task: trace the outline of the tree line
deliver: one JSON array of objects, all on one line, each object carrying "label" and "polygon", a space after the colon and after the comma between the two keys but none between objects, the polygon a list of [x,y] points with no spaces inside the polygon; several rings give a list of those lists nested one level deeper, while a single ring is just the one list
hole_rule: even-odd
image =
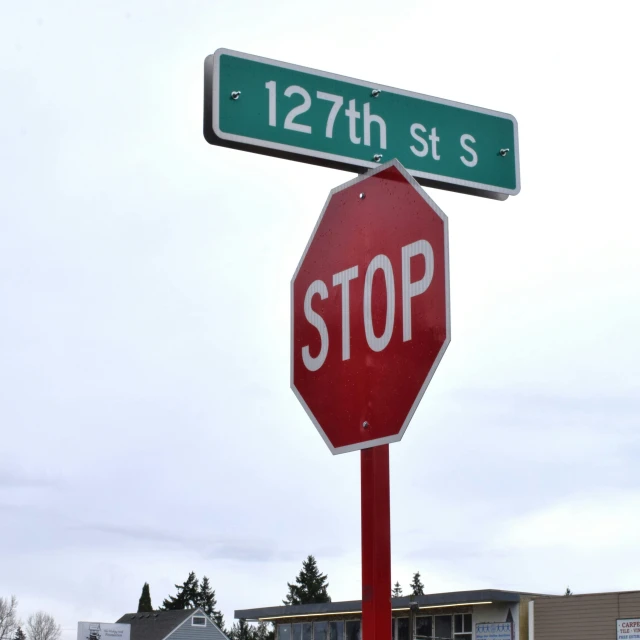
[{"label": "tree line", "polygon": [[15,595],[7,598],[0,597],[0,640],[59,640],[61,635],[61,627],[51,614],[41,611],[31,614],[24,623],[18,616],[18,601]]},{"label": "tree line", "polygon": [[[415,572],[413,576],[412,580],[409,586],[410,592],[408,595],[411,596],[424,595],[424,585],[421,580],[420,572]],[[403,590],[399,582],[396,582],[393,586],[391,593],[392,597],[403,597]]]},{"label": "tree line", "polygon": [[[163,600],[160,610],[169,610],[191,608],[201,608],[231,640],[275,640],[275,632],[273,625],[262,622],[256,625],[251,624],[242,618],[226,629],[223,614],[216,608],[217,601],[209,580],[205,575],[200,582],[192,570],[183,583],[174,585],[176,589],[175,595],[170,595]],[[322,574],[313,555],[309,555],[302,563],[302,568],[292,583],[287,582],[287,592],[283,601],[284,605],[299,605],[332,602],[328,590],[329,585],[327,574]],[[138,607],[138,612],[152,612],[153,608],[151,600],[149,584],[144,583]],[[424,585],[421,580],[420,573],[416,571],[409,586],[410,595],[424,595]],[[396,582],[392,589],[392,597],[399,597],[404,594],[400,583]]]},{"label": "tree line", "polygon": [[[176,593],[163,599],[160,610],[171,610],[193,608],[201,608],[231,640],[275,640],[275,630],[272,624],[261,622],[256,625],[251,624],[242,618],[226,629],[223,613],[217,609],[217,601],[209,579],[205,575],[200,582],[193,570],[182,584],[175,584]],[[303,563],[301,570],[293,583],[287,583],[288,590],[283,603],[287,605],[305,604],[319,602],[329,602],[327,576],[319,571],[315,558],[311,554]],[[138,612],[148,612],[155,611],[152,604],[149,584],[145,581],[138,604]]]},{"label": "tree line", "polygon": [[[231,640],[275,640],[275,629],[271,623],[250,624],[242,618],[226,629],[223,613],[217,609],[215,592],[207,575],[200,581],[192,570],[183,583],[174,585],[176,589],[175,595],[168,595],[163,601],[160,610],[192,609],[201,608]],[[41,611],[31,614],[23,624],[18,615],[18,599],[14,596],[7,598],[0,597],[0,640],[61,640],[61,627],[51,614]],[[310,555],[302,562],[302,568],[292,584],[287,581],[287,592],[283,601],[284,605],[299,605],[332,602],[328,590],[329,585],[327,575],[320,572],[315,557]],[[152,604],[149,584],[145,581],[138,604],[138,612],[154,612]],[[409,586],[410,596],[424,595],[424,585],[419,572],[415,572]],[[392,597],[401,597],[403,593],[402,585],[396,581],[391,590]],[[573,595],[568,586],[565,595]]]},{"label": "tree line", "polygon": [[[176,594],[165,597],[159,610],[202,609],[214,622],[218,628],[232,640],[275,640],[275,633],[271,626],[264,623],[254,626],[249,624],[244,620],[240,620],[232,625],[230,629],[225,628],[224,616],[221,611],[217,609],[217,601],[208,576],[204,576],[200,582],[193,570],[182,584],[175,584]],[[138,612],[150,612],[154,611],[152,603],[149,584],[145,581],[138,604]]]}]

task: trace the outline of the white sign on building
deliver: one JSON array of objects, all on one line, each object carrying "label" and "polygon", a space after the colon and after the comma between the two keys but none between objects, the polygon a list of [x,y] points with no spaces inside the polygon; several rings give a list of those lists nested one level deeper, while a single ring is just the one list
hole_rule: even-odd
[{"label": "white sign on building", "polygon": [[131,624],[126,624],[87,622],[78,622],[78,629],[77,640],[130,640],[130,634]]},{"label": "white sign on building", "polygon": [[500,622],[498,623],[477,623],[475,636],[476,640],[512,640],[512,626],[511,622]]},{"label": "white sign on building", "polygon": [[621,619],[617,620],[617,640],[640,640],[640,620],[638,617],[633,619]]}]

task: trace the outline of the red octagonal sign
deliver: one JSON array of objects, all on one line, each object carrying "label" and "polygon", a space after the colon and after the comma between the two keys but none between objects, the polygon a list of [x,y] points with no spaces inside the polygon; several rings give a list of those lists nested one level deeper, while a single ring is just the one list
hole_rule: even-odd
[{"label": "red octagonal sign", "polygon": [[292,280],[292,356],[291,386],[333,454],[400,441],[450,340],[447,218],[406,170],[395,160],[331,191]]}]

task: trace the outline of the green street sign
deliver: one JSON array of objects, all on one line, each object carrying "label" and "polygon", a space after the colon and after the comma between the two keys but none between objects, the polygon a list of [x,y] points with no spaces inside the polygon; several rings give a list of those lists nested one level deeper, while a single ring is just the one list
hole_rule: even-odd
[{"label": "green street sign", "polygon": [[204,136],[212,144],[361,173],[396,157],[420,184],[503,200],[520,191],[517,122],[511,115],[363,81],[221,48],[205,59]]}]

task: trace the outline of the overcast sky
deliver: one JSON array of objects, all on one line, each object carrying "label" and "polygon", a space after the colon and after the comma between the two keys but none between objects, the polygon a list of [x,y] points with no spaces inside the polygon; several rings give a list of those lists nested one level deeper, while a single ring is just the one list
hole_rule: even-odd
[{"label": "overcast sky", "polygon": [[204,56],[225,47],[514,114],[519,121],[522,191],[504,203],[429,188],[429,193],[449,217],[452,321],[452,342],[402,442],[391,446],[392,576],[405,587],[419,569],[428,591],[488,587],[554,593],[640,588],[640,474],[640,337],[637,73],[640,50],[632,2],[421,2],[169,1],[1,1],[0,29],[0,596],[18,595],[22,618],[41,608],[55,615],[71,640],[78,620],[111,621],[136,608],[142,585],[148,580],[156,607],[190,571],[209,576],[229,625],[235,609],[279,604],[307,554],[315,554],[335,600],[360,598],[359,453],[332,456],[289,388],[289,282],[330,189],[352,179],[352,174],[209,146],[202,137],[202,77]]}]

